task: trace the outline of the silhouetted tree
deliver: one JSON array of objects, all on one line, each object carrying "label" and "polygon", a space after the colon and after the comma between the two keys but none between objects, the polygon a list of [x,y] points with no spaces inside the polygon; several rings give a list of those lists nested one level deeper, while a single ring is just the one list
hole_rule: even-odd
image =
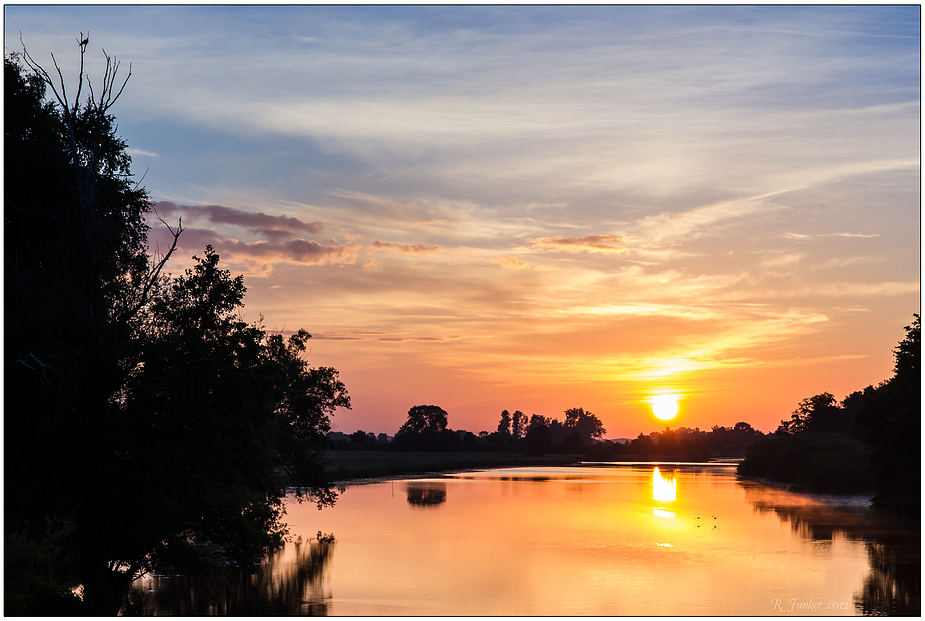
[{"label": "silhouetted tree", "polygon": [[369,437],[364,431],[359,430],[349,435],[351,442],[358,445],[365,445],[373,441]]},{"label": "silhouetted tree", "polygon": [[745,459],[738,465],[737,473],[746,476],[757,476],[794,484],[796,489],[810,492],[848,494],[870,491],[872,482],[867,463],[869,452],[865,445],[847,434],[809,431],[795,434],[771,434],[761,439],[746,449]]},{"label": "silhouetted tree", "polygon": [[542,426],[549,427],[550,419],[541,415],[536,414],[532,414],[529,420],[529,423],[526,430],[528,432],[535,427]]},{"label": "silhouetted tree", "polygon": [[548,423],[548,427],[554,444],[560,444],[571,431],[571,430],[556,418],[551,418]]},{"label": "silhouetted tree", "polygon": [[655,453],[656,448],[656,444],[650,435],[646,435],[640,432],[639,436],[630,442],[630,452],[641,457],[646,457]]},{"label": "silhouetted tree", "polygon": [[921,511],[921,387],[920,364],[920,317],[915,313],[913,323],[905,327],[906,335],[894,351],[895,361],[893,377],[875,390],[865,404],[857,418],[858,424],[865,429],[867,443],[871,450],[870,460],[876,484],[875,504],[908,515],[919,515]]},{"label": "silhouetted tree", "polygon": [[585,457],[590,460],[605,461],[611,461],[619,459],[624,452],[623,445],[613,442],[609,440],[605,440],[594,445],[586,450]]},{"label": "silhouetted tree", "polygon": [[591,444],[593,440],[602,438],[606,432],[600,420],[592,412],[584,412],[582,408],[573,408],[565,411],[565,420],[564,427],[577,433],[584,444]]},{"label": "silhouetted tree", "polygon": [[537,424],[530,427],[525,437],[526,449],[527,454],[537,456],[547,453],[552,447],[552,436],[548,426],[541,424]]},{"label": "silhouetted tree", "polygon": [[786,435],[812,431],[827,431],[834,432],[848,430],[847,417],[842,417],[843,411],[835,398],[831,393],[825,392],[809,398],[803,399],[792,413],[790,421],[782,421],[776,433]]},{"label": "silhouetted tree", "polygon": [[512,420],[512,435],[515,440],[522,438],[525,434],[527,430],[527,417],[519,410],[514,412]]},{"label": "silhouetted tree", "polygon": [[447,428],[448,420],[447,412],[438,406],[430,405],[418,405],[409,409],[408,414],[408,418],[398,431],[398,433],[419,433],[427,431],[432,432],[441,432]]},{"label": "silhouetted tree", "polygon": [[564,438],[561,447],[561,452],[571,454],[582,453],[584,449],[584,444],[578,432],[572,432]]},{"label": "silhouetted tree", "polygon": [[408,413],[408,419],[397,432],[393,440],[393,444],[396,450],[425,450],[446,451],[458,446],[460,442],[460,436],[455,432],[447,428],[448,420],[448,415],[441,407],[431,405],[413,406]]},{"label": "silhouetted tree", "polygon": [[[170,228],[174,242],[163,256],[148,256],[145,217],[150,208],[145,191],[132,181],[127,146],[117,135],[110,111],[128,80],[116,81],[120,63],[107,56],[103,80],[82,99],[87,80],[82,65],[73,98],[27,55],[5,57],[5,385],[6,541],[27,542],[20,550],[40,551],[54,572],[39,595],[26,593],[6,600],[23,605],[9,614],[44,614],[75,602],[67,587],[83,584],[81,612],[94,615],[118,613],[133,577],[156,567],[200,564],[208,540],[211,551],[229,562],[252,563],[253,556],[281,543],[281,499],[286,489],[277,471],[285,469],[311,498],[324,505],[335,496],[324,477],[323,462],[328,416],[336,407],[349,407],[349,398],[334,369],[311,369],[301,357],[309,333],[301,331],[286,341],[238,318],[245,290],[242,279],[218,268],[219,257],[210,247],[193,268],[174,280],[160,275],[183,228]],[[26,561],[11,570],[28,571]]]},{"label": "silhouetted tree", "polygon": [[869,385],[862,391],[855,391],[845,397],[841,403],[841,405],[844,410],[844,418],[847,422],[847,432],[858,439],[864,439],[864,429],[858,425],[858,416],[863,410],[868,401],[875,395],[877,389],[873,385]]},{"label": "silhouetted tree", "polygon": [[506,436],[511,436],[511,414],[506,410],[501,411],[501,417],[498,424],[497,431],[500,434]]},{"label": "silhouetted tree", "polygon": [[714,448],[744,448],[749,446],[754,443],[757,439],[763,435],[749,424],[744,422],[739,422],[730,428],[718,426],[714,426],[709,434],[705,434],[707,444]]},{"label": "silhouetted tree", "polygon": [[675,433],[670,428],[666,427],[664,431],[659,433],[656,448],[656,452],[661,455],[674,455],[678,453],[678,445]]}]

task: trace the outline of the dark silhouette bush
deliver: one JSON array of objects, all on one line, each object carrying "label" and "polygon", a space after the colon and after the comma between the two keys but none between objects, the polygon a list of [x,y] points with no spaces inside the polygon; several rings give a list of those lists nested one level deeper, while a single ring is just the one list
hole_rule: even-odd
[{"label": "dark silhouette bush", "polygon": [[525,436],[526,450],[527,455],[539,456],[544,454],[552,449],[552,435],[548,427],[544,425],[539,425],[531,428]]},{"label": "dark silhouette bush", "polygon": [[578,432],[574,432],[565,437],[560,447],[561,453],[571,454],[584,453],[584,444]]},{"label": "dark silhouette bush", "polygon": [[868,492],[873,488],[873,482],[868,465],[869,451],[865,445],[847,434],[824,432],[805,432],[792,435],[769,436],[760,440],[746,450],[746,458],[739,466],[737,471],[740,475],[766,478],[792,484],[795,491],[847,494]]}]

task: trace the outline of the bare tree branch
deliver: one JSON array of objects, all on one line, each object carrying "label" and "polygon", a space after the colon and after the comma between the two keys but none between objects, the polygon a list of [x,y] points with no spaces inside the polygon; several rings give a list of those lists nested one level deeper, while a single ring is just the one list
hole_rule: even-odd
[{"label": "bare tree branch", "polygon": [[168,230],[173,238],[170,249],[164,254],[151,271],[146,279],[144,286],[138,300],[125,314],[121,321],[127,321],[139,311],[148,301],[148,297],[151,289],[158,279],[163,268],[176,249],[178,240],[183,231],[182,222],[182,218],[179,218],[177,228],[174,229],[154,210],[155,218],[163,224]]}]

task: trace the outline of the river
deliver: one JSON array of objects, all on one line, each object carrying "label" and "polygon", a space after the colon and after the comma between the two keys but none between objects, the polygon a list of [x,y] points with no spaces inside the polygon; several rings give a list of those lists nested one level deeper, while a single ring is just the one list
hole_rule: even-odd
[{"label": "river", "polygon": [[806,616],[920,614],[920,534],[872,512],[863,498],[803,495],[736,477],[734,464],[629,463],[535,468],[511,468],[346,486],[334,507],[318,511],[313,504],[287,503],[291,542],[277,554],[263,560],[256,575],[236,575],[230,584],[213,584],[178,576],[148,576],[136,582],[131,601],[141,614],[330,615],[362,616],[449,615],[475,616],[704,615]]}]

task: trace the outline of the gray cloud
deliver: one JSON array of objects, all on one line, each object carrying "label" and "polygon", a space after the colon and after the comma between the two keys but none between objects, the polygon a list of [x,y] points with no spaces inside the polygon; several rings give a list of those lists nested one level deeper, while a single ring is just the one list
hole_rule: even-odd
[{"label": "gray cloud", "polygon": [[214,224],[228,224],[244,228],[254,233],[260,234],[277,241],[293,234],[304,233],[315,235],[323,232],[324,224],[320,222],[306,222],[296,217],[281,215],[271,215],[260,212],[250,212],[218,205],[188,205],[178,204],[168,201],[158,201],[153,204],[153,208],[160,216],[186,216],[194,218],[202,218]]},{"label": "gray cloud", "polygon": [[[225,238],[215,230],[190,227],[184,229],[178,241],[179,248],[200,252],[206,245],[212,245],[223,260],[259,260],[270,263],[285,262],[304,265],[349,264],[355,262],[359,251],[359,246],[352,244],[325,246],[313,240],[295,239],[278,242],[261,241],[247,242]],[[155,228],[155,234],[150,237],[150,246],[159,248],[163,251],[168,241],[163,231]]]}]

